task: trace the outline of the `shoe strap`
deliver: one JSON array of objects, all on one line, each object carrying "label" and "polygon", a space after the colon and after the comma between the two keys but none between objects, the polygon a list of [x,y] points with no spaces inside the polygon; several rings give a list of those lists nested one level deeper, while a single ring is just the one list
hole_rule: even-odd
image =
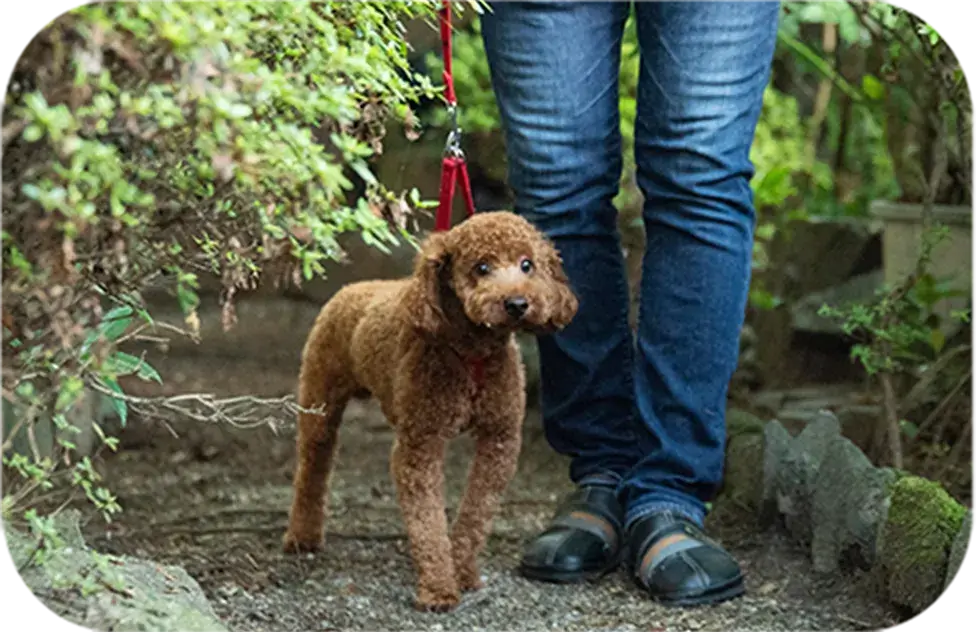
[{"label": "shoe strap", "polygon": [[609,523],[617,534],[623,531],[622,517],[623,509],[618,500],[615,491],[610,488],[599,486],[585,486],[577,489],[565,498],[555,511],[554,518],[576,512],[581,512],[598,517]]},{"label": "shoe strap", "polygon": [[[712,542],[697,526],[682,517],[672,517],[658,516],[644,521],[638,521],[636,527],[627,535],[631,542],[637,541],[641,543],[633,549],[637,554],[634,558],[634,571],[641,580],[647,577],[665,560],[675,554],[692,549],[711,546]],[[649,551],[663,539],[675,535],[683,536],[674,542],[667,544],[649,560],[645,559]]]},{"label": "shoe strap", "polygon": [[558,529],[579,530],[594,535],[606,544],[608,548],[616,549],[622,538],[622,518],[623,510],[612,489],[598,486],[586,486],[579,488],[569,495],[557,508],[547,530]]}]

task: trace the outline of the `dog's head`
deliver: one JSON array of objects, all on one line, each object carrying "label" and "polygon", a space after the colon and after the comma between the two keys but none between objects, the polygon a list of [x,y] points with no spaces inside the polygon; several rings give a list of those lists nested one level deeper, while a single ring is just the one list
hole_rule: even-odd
[{"label": "dog's head", "polygon": [[406,297],[408,314],[417,328],[434,334],[446,327],[469,324],[501,332],[523,330],[538,333],[549,333],[564,328],[576,314],[578,302],[568,283],[559,254],[551,243],[526,220],[510,212],[478,213],[447,232],[431,234],[424,242],[416,260],[414,274]]}]

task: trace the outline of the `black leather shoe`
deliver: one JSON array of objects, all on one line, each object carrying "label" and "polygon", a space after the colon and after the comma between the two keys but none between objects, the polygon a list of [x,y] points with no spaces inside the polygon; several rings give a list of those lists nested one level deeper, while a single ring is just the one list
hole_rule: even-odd
[{"label": "black leather shoe", "polygon": [[718,603],[742,595],[744,591],[743,574],[737,562],[716,542],[707,537],[694,523],[678,514],[666,511],[639,518],[628,530],[629,558],[635,579],[654,599],[666,604],[686,606]]},{"label": "black leather shoe", "polygon": [[623,509],[617,500],[614,490],[606,487],[589,486],[577,489],[557,509],[549,527],[526,546],[519,571],[529,579],[561,583],[569,583],[595,579],[618,567],[621,555]]}]

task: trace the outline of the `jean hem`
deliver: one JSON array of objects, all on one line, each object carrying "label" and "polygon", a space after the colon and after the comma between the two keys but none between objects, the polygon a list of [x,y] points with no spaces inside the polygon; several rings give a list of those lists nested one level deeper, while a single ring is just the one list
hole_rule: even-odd
[{"label": "jean hem", "polygon": [[651,514],[667,512],[680,515],[694,523],[700,528],[704,527],[705,510],[694,506],[690,503],[682,503],[678,502],[653,500],[646,502],[635,508],[628,508],[625,518],[625,531],[630,529],[634,522]]}]

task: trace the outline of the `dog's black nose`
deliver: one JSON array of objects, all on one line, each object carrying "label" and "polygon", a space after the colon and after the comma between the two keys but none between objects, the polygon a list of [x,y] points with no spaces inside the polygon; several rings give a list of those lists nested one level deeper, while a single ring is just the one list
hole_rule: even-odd
[{"label": "dog's black nose", "polygon": [[504,306],[507,313],[514,318],[520,318],[525,314],[528,309],[528,302],[524,297],[518,296],[505,299]]}]

